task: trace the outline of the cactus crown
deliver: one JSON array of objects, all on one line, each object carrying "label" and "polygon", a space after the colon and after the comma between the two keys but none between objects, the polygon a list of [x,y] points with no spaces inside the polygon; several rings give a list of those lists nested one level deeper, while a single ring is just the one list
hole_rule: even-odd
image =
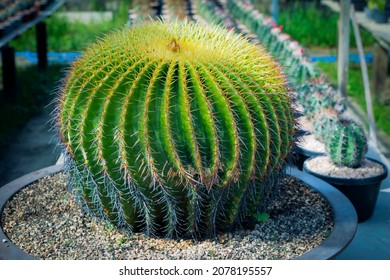
[{"label": "cactus crown", "polygon": [[359,167],[367,151],[367,141],[364,130],[360,125],[355,122],[351,120],[343,119],[336,123],[333,127],[328,134],[325,141],[325,148],[328,155],[336,165],[341,166],[345,166],[353,168]]},{"label": "cactus crown", "polygon": [[71,69],[59,98],[58,121],[63,145],[68,156],[67,165],[74,191],[90,211],[130,230],[166,236],[201,236],[241,226],[251,221],[253,214],[266,206],[289,152],[295,133],[293,113],[288,89],[280,68],[261,47],[251,44],[243,37],[214,26],[206,27],[195,23],[150,21],[137,24],[108,36],[90,47]]}]

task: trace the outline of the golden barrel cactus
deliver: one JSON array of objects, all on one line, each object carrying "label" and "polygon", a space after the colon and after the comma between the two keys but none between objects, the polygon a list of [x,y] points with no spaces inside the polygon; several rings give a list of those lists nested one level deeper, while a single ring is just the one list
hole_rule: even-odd
[{"label": "golden barrel cactus", "polygon": [[150,21],[136,24],[111,34],[89,47],[71,68],[58,99],[58,123],[62,145],[67,156],[66,164],[73,190],[90,211],[120,226],[127,226],[129,230],[170,237],[182,236],[199,237],[243,226],[252,221],[254,214],[265,207],[283,169],[296,133],[290,94],[280,67],[262,48],[247,41],[244,37],[217,26],[203,26],[197,23],[176,21],[170,22]]}]

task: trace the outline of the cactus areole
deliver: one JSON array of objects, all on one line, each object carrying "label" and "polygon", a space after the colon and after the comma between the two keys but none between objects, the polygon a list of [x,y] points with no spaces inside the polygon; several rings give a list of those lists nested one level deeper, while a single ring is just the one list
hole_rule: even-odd
[{"label": "cactus areole", "polygon": [[67,77],[59,97],[58,120],[62,143],[67,157],[67,168],[73,190],[87,210],[131,231],[174,238],[178,236],[199,237],[245,226],[253,217],[269,201],[287,158],[296,133],[291,100],[281,68],[262,48],[247,41],[244,37],[215,26],[204,26],[195,23],[150,21],[135,24],[108,36],[88,48],[79,60],[75,62]]}]

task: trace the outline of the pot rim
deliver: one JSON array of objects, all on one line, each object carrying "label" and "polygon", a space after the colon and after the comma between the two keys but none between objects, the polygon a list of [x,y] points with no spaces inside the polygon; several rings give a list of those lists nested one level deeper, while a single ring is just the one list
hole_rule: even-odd
[{"label": "pot rim", "polygon": [[386,165],[380,161],[374,159],[370,157],[366,157],[366,159],[374,162],[379,164],[383,167],[384,171],[383,173],[378,175],[369,177],[361,178],[342,178],[329,175],[326,175],[318,173],[312,170],[307,167],[306,163],[312,159],[316,158],[314,157],[308,157],[310,158],[306,159],[303,165],[303,171],[314,176],[327,181],[328,182],[336,184],[349,185],[357,185],[357,186],[373,184],[377,184],[379,183],[387,177],[388,173],[388,169]]},{"label": "pot rim", "polygon": [[[350,243],[355,235],[357,227],[357,215],[350,201],[339,191],[327,183],[307,173],[300,171],[294,167],[287,167],[286,174],[297,178],[322,195],[331,206],[333,210],[333,216],[334,226],[332,231],[328,237],[319,245],[298,257],[294,260],[316,260],[333,259],[345,249]],[[7,184],[0,188],[0,217],[6,204],[10,199],[23,188],[40,179],[54,174],[64,170],[64,164],[56,164],[25,175]],[[22,250],[14,244],[6,235],[0,224],[0,259],[9,260],[34,260],[35,258]]]},{"label": "pot rim", "polygon": [[352,204],[346,196],[326,182],[314,176],[294,168],[289,169],[286,173],[301,180],[306,184],[321,194],[331,206],[333,211],[333,219],[334,225],[330,234],[321,244],[309,251],[296,258],[298,260],[315,260],[334,259],[350,244],[354,237],[357,229],[357,214]]},{"label": "pot rim", "polygon": [[308,157],[312,157],[325,155],[325,153],[323,152],[319,152],[307,149],[302,147],[298,145],[297,146],[298,152]]},{"label": "pot rim", "polygon": [[[63,163],[57,165],[53,165],[33,172],[29,173],[10,182],[0,188],[0,218],[2,214],[6,203],[6,202],[12,198],[15,194],[25,187],[38,180],[44,177],[60,172],[64,167]],[[9,239],[4,232],[0,223],[0,259],[17,260],[31,260],[35,259],[35,258],[22,250],[14,244]]]}]

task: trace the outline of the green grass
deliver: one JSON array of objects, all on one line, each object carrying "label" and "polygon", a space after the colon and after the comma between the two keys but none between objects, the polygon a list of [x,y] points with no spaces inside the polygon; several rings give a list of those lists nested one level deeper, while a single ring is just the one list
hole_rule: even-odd
[{"label": "green grass", "polygon": [[[337,47],[338,34],[337,27],[337,23],[339,15],[325,8],[321,9],[316,8],[314,4],[303,7],[303,6],[298,3],[287,8],[280,9],[279,20],[278,24],[284,27],[283,28],[284,32],[290,34],[292,38],[300,42],[300,44],[306,47],[322,47],[333,48]],[[364,29],[360,28],[361,35],[364,46],[371,46],[375,43],[375,39]],[[355,46],[355,40],[351,27],[351,46]]]},{"label": "green grass", "polygon": [[[351,63],[349,68],[348,89],[348,97],[350,98],[358,104],[362,110],[366,113],[366,106],[364,88],[362,76],[359,64]],[[383,105],[375,101],[375,97],[376,96],[372,95],[373,99],[373,107],[376,125],[380,129],[384,131],[388,135],[390,135],[390,106]],[[316,64],[328,78],[332,83],[337,84],[337,63],[326,63],[320,62]],[[368,66],[369,75],[372,76],[372,66]]]},{"label": "green grass", "polygon": [[[100,38],[105,34],[121,28],[127,23],[127,13],[129,5],[128,1],[121,1],[121,5],[116,13],[114,13],[112,21],[106,21],[88,24],[83,23],[79,21],[69,21],[65,18],[60,16],[56,13],[46,20],[48,39],[48,51],[54,52],[80,51],[86,48],[86,46]],[[36,51],[35,29],[34,28],[22,34],[18,39],[12,41],[10,45],[18,51]]]}]

